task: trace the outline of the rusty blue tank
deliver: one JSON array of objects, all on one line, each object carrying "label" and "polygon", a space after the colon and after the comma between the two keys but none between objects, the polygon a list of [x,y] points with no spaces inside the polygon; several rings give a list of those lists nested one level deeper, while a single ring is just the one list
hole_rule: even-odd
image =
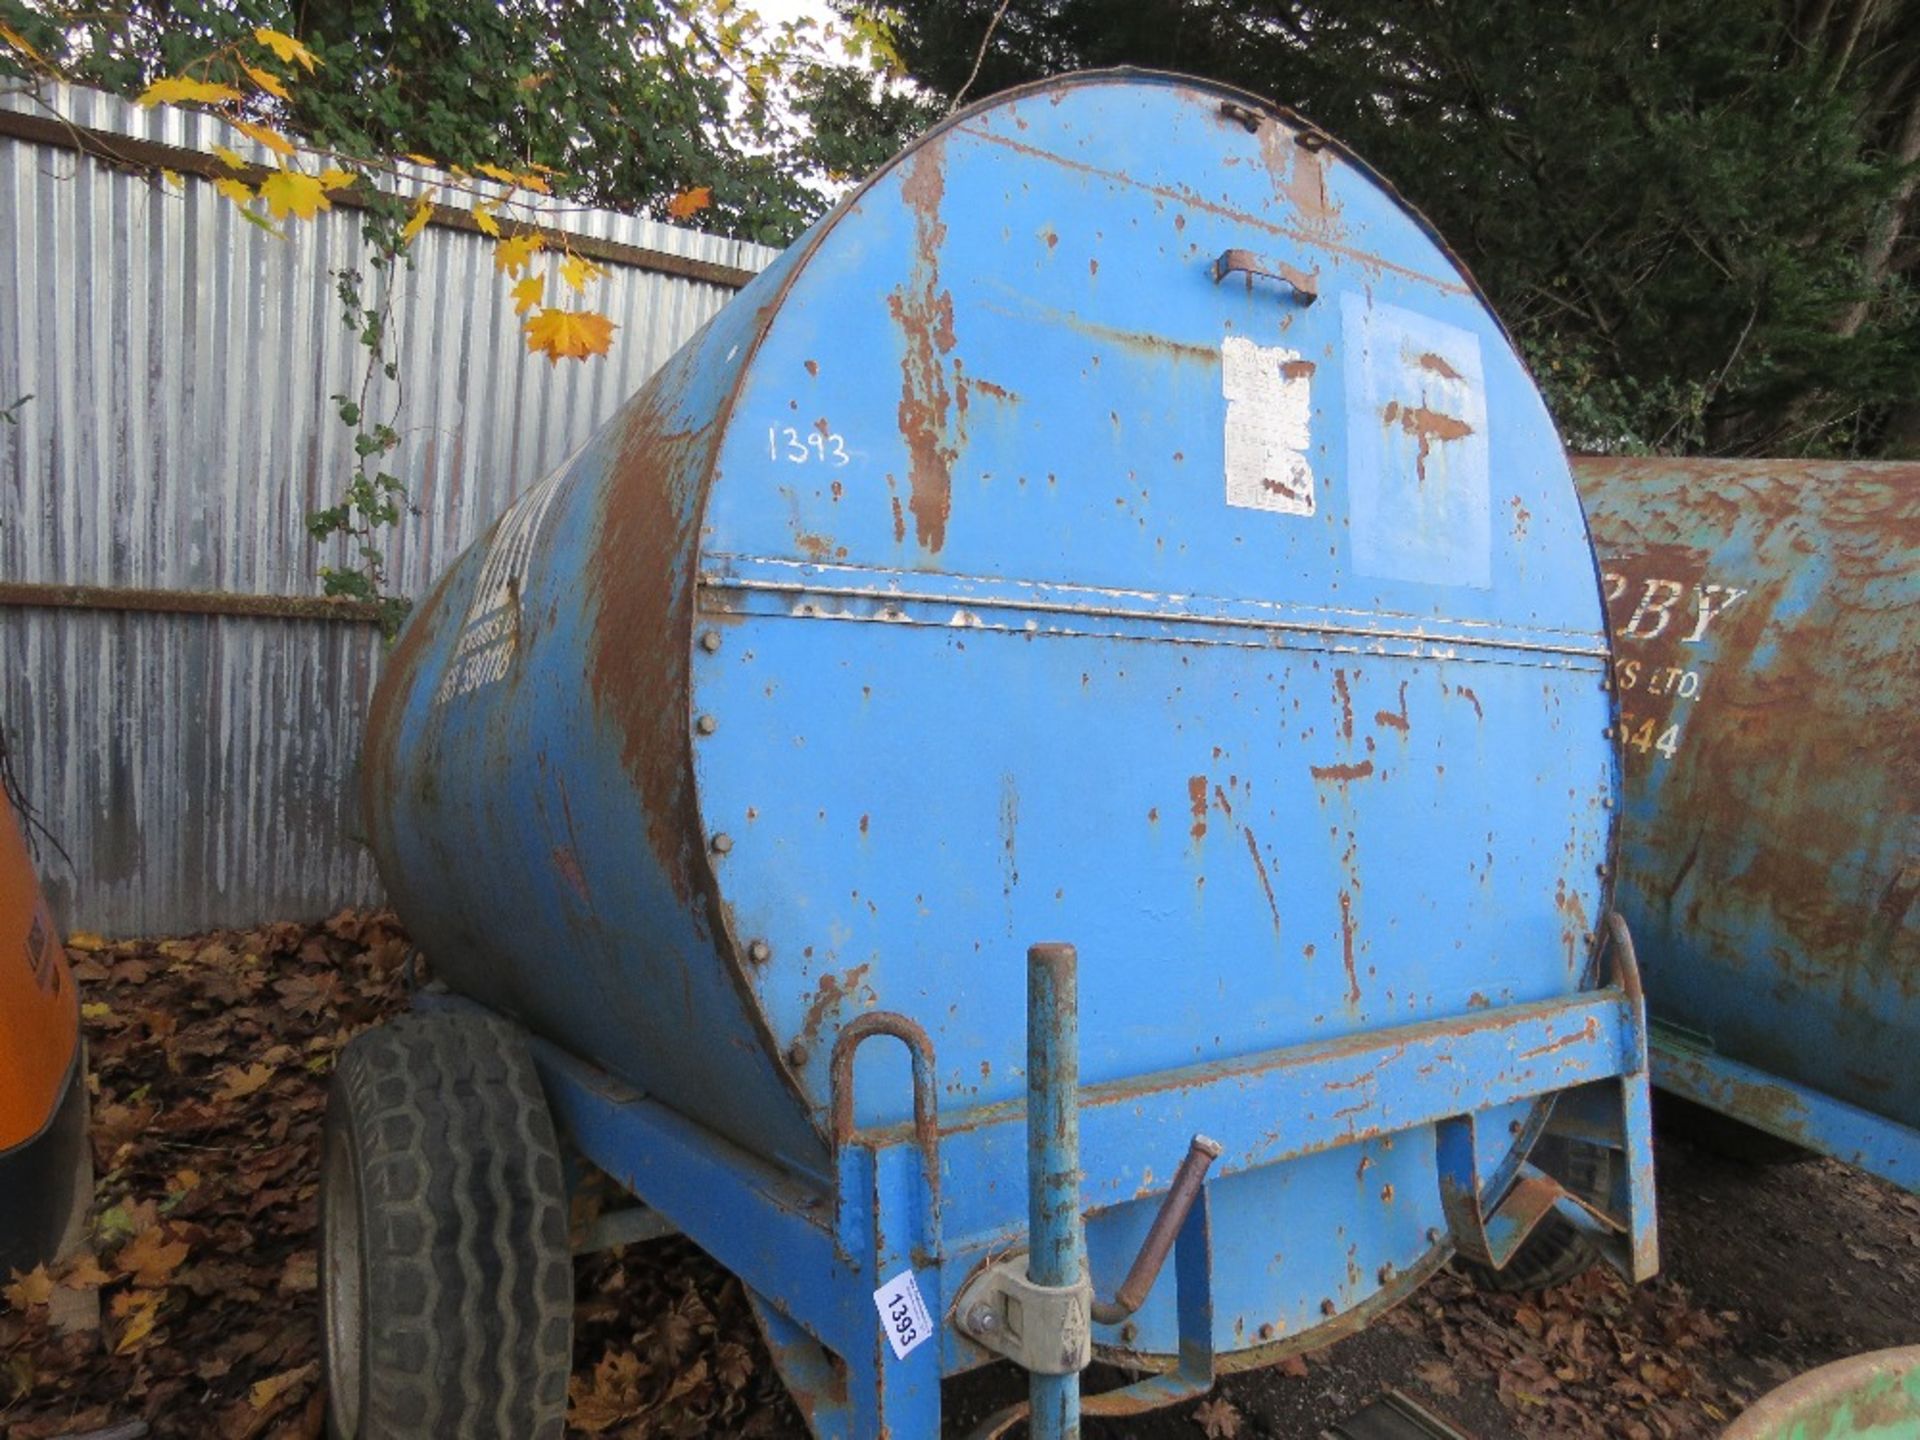
[{"label": "rusty blue tank", "polygon": [[1655,1029],[1655,1083],[1753,1126],[1920,1189],[1920,727],[1920,464],[1584,458],[1575,466],[1603,562],[1616,642],[1627,785],[1619,904],[1640,942]]},{"label": "rusty blue tank", "polygon": [[[417,609],[378,689],[365,765],[367,825],[385,883],[440,979],[528,1033],[561,1128],[585,1154],[743,1278],[808,1419],[820,1433],[931,1433],[940,1377],[1009,1354],[1054,1386],[1096,1351],[1162,1376],[1087,1408],[1127,1409],[1205,1390],[1215,1372],[1326,1344],[1403,1297],[1457,1250],[1497,1265],[1550,1212],[1608,1242],[1630,1274],[1654,1265],[1638,995],[1623,931],[1606,920],[1618,781],[1604,605],[1583,517],[1553,425],[1510,341],[1462,266],[1386,184],[1320,129],[1253,96],[1178,77],[1115,73],[1050,80],[955,115],[870,179],[764,272],[576,454],[522,496]],[[1525,1160],[1558,1094],[1555,1123],[1624,1157],[1610,1193],[1578,1198]],[[1013,1336],[1022,1293],[1052,1351]],[[1031,943],[1067,977],[1028,982]],[[1000,1275],[1031,1242],[1054,1260]],[[881,1334],[932,1328],[898,1357]],[[1083,1225],[1089,1290],[1070,1284]]]}]

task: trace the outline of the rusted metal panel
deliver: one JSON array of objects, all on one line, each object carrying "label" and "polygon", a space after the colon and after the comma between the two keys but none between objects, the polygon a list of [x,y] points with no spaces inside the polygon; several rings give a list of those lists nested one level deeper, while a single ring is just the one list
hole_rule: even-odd
[{"label": "rusted metal panel", "polygon": [[[1640,942],[1652,1014],[1702,1051],[1920,1132],[1920,906],[1920,729],[1914,722],[1920,676],[1920,465],[1586,458],[1575,465],[1605,572],[1614,634],[1627,788],[1620,900]],[[1832,1149],[1802,1104],[1783,1105],[1781,1085],[1731,1085],[1700,1096],[1780,1134]]]},{"label": "rusted metal panel", "polygon": [[[258,160],[268,154],[208,116],[163,106],[148,111],[90,91],[60,89],[53,99],[78,130],[53,122],[21,94],[0,97],[0,409],[30,395],[0,432],[0,706],[23,781],[76,863],[47,876],[52,903],[69,927],[114,934],[186,931],[317,912],[379,896],[351,807],[339,799],[356,769],[365,703],[383,651],[360,606],[321,597],[318,567],[333,558],[306,535],[304,515],[328,501],[352,466],[352,439],[328,397],[357,390],[365,356],[341,321],[330,271],[367,265],[360,215],[345,207],[292,226],[284,242],[246,224],[206,181],[214,140]],[[448,211],[415,240],[396,318],[398,378],[373,387],[371,413],[404,392],[401,447],[389,458],[419,508],[392,536],[393,588],[413,598],[530,483],[577,446],[774,252],[628,217],[534,200],[537,221],[610,266],[595,299],[621,327],[606,360],[555,367],[527,354],[488,242]],[[182,195],[161,185],[156,162],[190,175]],[[400,187],[425,189],[429,174],[407,168]]]},{"label": "rusted metal panel", "polygon": [[[599,433],[460,560],[411,623],[376,701],[365,785],[370,833],[398,906],[454,988],[523,1022],[595,1155],[824,1345],[857,1335],[847,1407],[878,1431],[872,1287],[875,1256],[909,1256],[931,1302],[1025,1227],[1023,954],[1035,936],[1070,934],[1078,945],[1083,1202],[1095,1286],[1111,1295],[1140,1251],[1195,1128],[1224,1146],[1205,1187],[1206,1303],[1158,1287],[1098,1344],[1167,1365],[1201,1311],[1222,1370],[1327,1342],[1403,1296],[1450,1253],[1433,1126],[1473,1114],[1470,1166],[1490,1206],[1514,1181],[1548,1095],[1583,1084],[1644,1085],[1638,998],[1594,984],[1617,794],[1603,601],[1583,520],[1552,425],[1511,345],[1458,266],[1371,172],[1293,115],[1194,81],[1112,74],[1045,84],[954,117],[889,165],[761,275]],[[700,1198],[666,1160],[673,1139],[748,1176],[771,1164],[801,1178],[831,1236],[770,1256],[741,1197]],[[884,1019],[902,1046],[871,1045],[854,1077],[848,1045]],[[982,1363],[980,1346],[945,1333],[942,1369]],[[1615,1128],[1644,1151],[1644,1105]]]}]

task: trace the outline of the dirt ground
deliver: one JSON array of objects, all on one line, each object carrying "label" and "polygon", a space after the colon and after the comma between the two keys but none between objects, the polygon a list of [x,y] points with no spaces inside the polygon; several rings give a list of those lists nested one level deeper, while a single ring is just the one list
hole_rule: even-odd
[{"label": "dirt ground", "polygon": [[[108,946],[79,936],[73,948],[95,1074],[94,1143],[100,1182],[89,1251],[56,1271],[6,1277],[0,1311],[0,1437],[45,1440],[140,1418],[156,1437],[293,1440],[321,1435],[314,1229],[318,1134],[327,1074],[347,1037],[401,1005],[405,938],[389,915],[344,913],[323,924]],[[1796,1373],[1858,1351],[1920,1341],[1920,1199],[1823,1160],[1756,1169],[1663,1134],[1658,1145],[1663,1275],[1631,1290],[1600,1271],[1548,1292],[1486,1296],[1446,1273],[1374,1328],[1290,1365],[1226,1380],[1209,1399],[1118,1426],[1089,1421],[1090,1436],[1313,1439],[1391,1388],[1414,1398],[1472,1440],[1713,1437],[1749,1399]],[[669,1239],[579,1260],[570,1434],[620,1437],[797,1436],[800,1420],[780,1389],[735,1283],[684,1242]],[[949,1384],[947,1399],[954,1434],[1020,1393],[1019,1375],[999,1366]],[[105,1316],[101,1330],[61,1335],[53,1317],[95,1291]],[[1089,1391],[1124,1378],[1095,1370]]]}]

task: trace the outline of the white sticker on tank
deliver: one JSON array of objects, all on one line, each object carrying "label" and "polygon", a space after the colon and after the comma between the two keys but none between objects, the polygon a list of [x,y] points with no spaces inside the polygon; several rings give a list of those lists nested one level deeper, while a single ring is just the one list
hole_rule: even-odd
[{"label": "white sticker on tank", "polygon": [[913,1271],[903,1271],[874,1292],[874,1301],[895,1359],[902,1359],[932,1336],[933,1327],[929,1311]]},{"label": "white sticker on tank", "polygon": [[1309,458],[1312,366],[1296,351],[1282,347],[1264,347],[1245,337],[1229,336],[1222,341],[1222,386],[1227,405],[1225,424],[1225,499],[1228,506],[1310,517],[1315,512],[1315,483]]},{"label": "white sticker on tank", "polygon": [[495,528],[453,655],[436,690],[434,704],[441,704],[504,678],[518,644],[523,578],[539,531],[560,489],[557,482],[568,466],[563,465],[512,505]]}]

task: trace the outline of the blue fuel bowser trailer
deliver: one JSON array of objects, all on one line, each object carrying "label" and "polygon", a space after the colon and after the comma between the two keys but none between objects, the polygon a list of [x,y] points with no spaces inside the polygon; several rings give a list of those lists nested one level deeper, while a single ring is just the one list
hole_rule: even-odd
[{"label": "blue fuel bowser trailer", "polygon": [[[937,1436],[941,1379],[1005,1356],[1030,1372],[1033,1435],[1203,1394],[1218,1374],[1327,1344],[1399,1302],[1456,1254],[1495,1270],[1556,1229],[1580,1235],[1635,1279],[1655,1269],[1644,1017],[1630,939],[1608,907],[1619,781],[1603,592],[1565,457],[1540,397],[1476,286],[1416,213],[1325,132],[1251,95],[1179,77],[1116,71],[1048,80],[957,113],[872,177],[743,291],[583,448],[519,499],[417,609],[378,688],[364,769],[368,827],[386,885],[447,991],[347,1049],[332,1098],[323,1189],[327,1358],[337,1434],[559,1436],[569,1354],[564,1149],[575,1149],[742,1280],[786,1382],[818,1436]],[[1082,1398],[1079,1372],[1098,1354],[1141,1378]]]}]

